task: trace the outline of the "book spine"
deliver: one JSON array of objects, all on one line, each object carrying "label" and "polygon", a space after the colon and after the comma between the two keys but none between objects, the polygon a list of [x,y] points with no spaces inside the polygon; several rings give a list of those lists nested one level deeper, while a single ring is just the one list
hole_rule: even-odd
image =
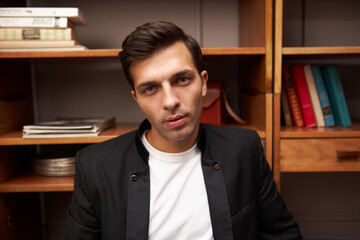
[{"label": "book spine", "polygon": [[311,66],[311,69],[313,74],[314,80],[318,94],[320,103],[321,104],[322,112],[324,117],[325,125],[328,126],[334,126],[335,124],[333,113],[327,91],[325,85],[323,77],[321,70],[319,66]]},{"label": "book spine", "polygon": [[311,101],[315,116],[316,122],[318,127],[325,127],[325,123],[320,103],[318,94],[314,80],[312,72],[311,67],[309,64],[307,64],[303,66],[307,85],[308,88]]},{"label": "book spine", "polygon": [[304,120],[305,126],[308,127],[315,127],[316,125],[316,121],[308,89],[304,72],[303,65],[295,65],[291,67],[295,81],[296,90],[298,95],[301,108]]},{"label": "book spine", "polygon": [[295,85],[293,77],[291,71],[290,66],[283,66],[283,82],[286,93],[287,96],[290,109],[292,121],[294,126],[298,127],[302,127],[304,126],[304,122],[301,111],[300,104],[295,88]]},{"label": "book spine", "polygon": [[335,120],[335,124],[339,126],[347,127],[352,125],[349,112],[341,81],[337,66],[335,65],[327,65],[322,68],[324,76],[326,87],[327,87],[331,105],[333,110]]},{"label": "book spine", "polygon": [[71,28],[61,29],[42,29],[32,28],[34,29],[28,28],[1,28],[0,31],[0,40],[71,40],[75,38],[75,37]]},{"label": "book spine", "polygon": [[289,103],[286,95],[286,91],[283,86],[283,89],[281,93],[281,103],[284,120],[285,124],[287,127],[291,127],[293,126],[291,116]]},{"label": "book spine", "polygon": [[0,27],[26,27],[47,28],[62,28],[71,27],[71,25],[66,17],[14,17],[0,17]]}]

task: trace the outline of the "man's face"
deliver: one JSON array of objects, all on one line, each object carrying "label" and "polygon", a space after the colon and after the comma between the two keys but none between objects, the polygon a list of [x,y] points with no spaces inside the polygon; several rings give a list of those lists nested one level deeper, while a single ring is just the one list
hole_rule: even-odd
[{"label": "man's face", "polygon": [[132,91],[132,95],[150,122],[152,127],[147,136],[148,141],[156,148],[161,151],[170,152],[184,151],[191,147],[196,142],[199,126],[199,119],[202,109],[202,98],[206,93],[207,72],[203,71],[200,76],[193,62],[190,52],[182,42],[176,42],[176,43],[155,53],[147,58],[133,63],[130,69],[130,73],[134,81],[134,91]]}]

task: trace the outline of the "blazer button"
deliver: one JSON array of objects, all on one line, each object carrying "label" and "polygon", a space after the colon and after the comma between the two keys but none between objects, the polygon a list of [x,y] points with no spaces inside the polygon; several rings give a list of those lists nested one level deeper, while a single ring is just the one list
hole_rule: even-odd
[{"label": "blazer button", "polygon": [[215,164],[214,167],[215,170],[217,171],[221,169],[220,164]]},{"label": "blazer button", "polygon": [[137,176],[135,175],[131,175],[131,181],[137,181]]}]

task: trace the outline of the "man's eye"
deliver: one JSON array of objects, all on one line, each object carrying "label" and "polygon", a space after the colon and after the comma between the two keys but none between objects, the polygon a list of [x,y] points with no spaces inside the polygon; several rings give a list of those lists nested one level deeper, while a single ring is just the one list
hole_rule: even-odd
[{"label": "man's eye", "polygon": [[154,91],[155,88],[152,86],[150,86],[144,89],[145,94],[146,93],[152,93],[150,92]]},{"label": "man's eye", "polygon": [[189,78],[185,77],[182,77],[178,79],[178,83],[181,84],[187,84],[189,82]]}]

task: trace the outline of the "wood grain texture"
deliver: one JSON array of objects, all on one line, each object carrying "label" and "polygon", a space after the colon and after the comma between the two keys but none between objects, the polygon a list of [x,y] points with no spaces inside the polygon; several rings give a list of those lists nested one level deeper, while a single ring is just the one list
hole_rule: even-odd
[{"label": "wood grain texture", "polygon": [[337,157],[337,151],[356,151],[360,150],[360,138],[336,138],[332,139],[282,139],[280,145],[281,145],[280,166],[281,172],[347,172],[360,171],[360,157],[351,157],[343,159]]}]

